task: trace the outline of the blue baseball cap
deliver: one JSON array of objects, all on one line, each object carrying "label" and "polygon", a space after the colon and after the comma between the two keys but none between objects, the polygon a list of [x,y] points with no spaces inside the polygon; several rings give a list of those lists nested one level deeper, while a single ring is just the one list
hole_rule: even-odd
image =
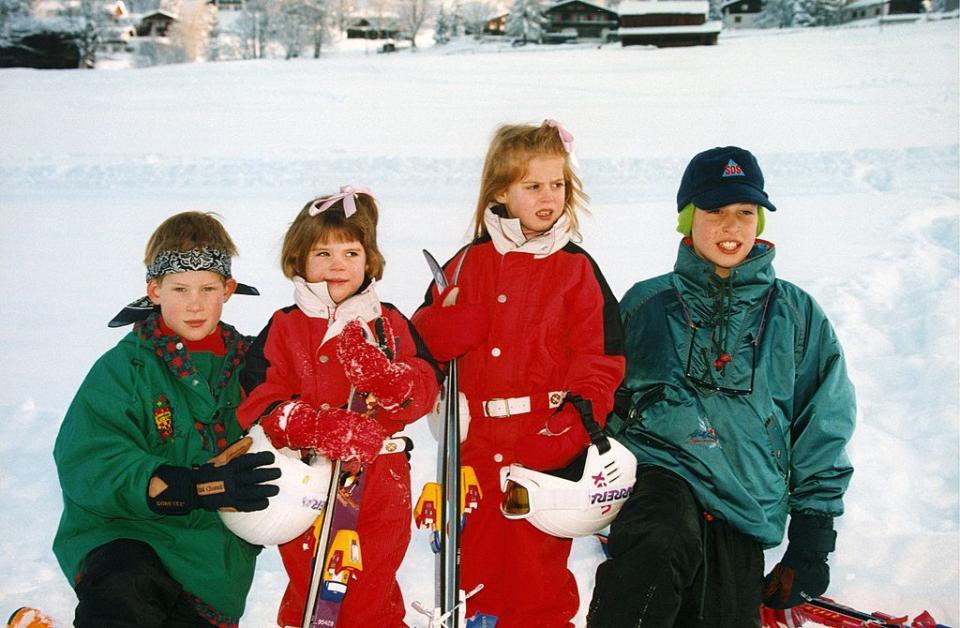
[{"label": "blue baseball cap", "polygon": [[681,211],[688,204],[692,203],[697,207],[703,209],[715,209],[733,203],[755,203],[772,211],[777,211],[764,190],[764,177],[755,156],[747,150],[734,146],[715,148],[696,154],[685,169],[677,195],[677,212]]}]

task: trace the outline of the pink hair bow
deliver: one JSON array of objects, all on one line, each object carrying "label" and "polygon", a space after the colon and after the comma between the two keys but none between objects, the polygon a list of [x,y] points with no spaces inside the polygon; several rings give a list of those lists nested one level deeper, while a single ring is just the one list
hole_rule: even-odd
[{"label": "pink hair bow", "polygon": [[559,122],[553,119],[545,119],[544,124],[556,129],[563,145],[563,146],[567,153],[572,153],[574,138],[572,134]]},{"label": "pink hair bow", "polygon": [[341,186],[339,193],[331,196],[321,201],[317,201],[308,211],[310,216],[315,216],[327,210],[339,200],[343,200],[344,215],[348,218],[353,215],[356,211],[355,197],[359,194],[365,194],[373,198],[373,194],[367,187]]}]

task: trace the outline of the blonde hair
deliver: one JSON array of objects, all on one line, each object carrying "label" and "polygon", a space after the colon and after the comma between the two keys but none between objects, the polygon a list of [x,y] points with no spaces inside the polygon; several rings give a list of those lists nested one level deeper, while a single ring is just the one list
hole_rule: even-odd
[{"label": "blonde hair", "polygon": [[[232,257],[237,255],[237,248],[222,224],[218,215],[211,212],[186,211],[173,215],[160,224],[150,237],[146,246],[144,260],[145,265],[149,267],[155,262],[158,254],[173,250],[184,252],[204,247],[222,250]],[[162,277],[157,277],[156,281],[162,281]]]},{"label": "blonde hair", "polygon": [[582,183],[572,167],[570,156],[567,152],[556,128],[543,124],[539,126],[521,124],[517,125],[501,125],[495,132],[486,156],[482,174],[480,191],[474,217],[474,238],[487,236],[487,230],[483,219],[485,210],[495,201],[495,197],[506,190],[511,184],[526,176],[529,161],[538,158],[564,157],[563,169],[565,186],[564,212],[569,218],[569,231],[579,237],[579,224],[576,210],[586,210],[586,204],[589,198],[582,189]]},{"label": "blonde hair", "polygon": [[285,276],[291,279],[295,276],[305,276],[306,258],[316,242],[323,241],[346,242],[357,241],[363,246],[366,257],[366,277],[381,280],[386,262],[377,245],[378,208],[373,197],[359,192],[355,198],[356,212],[347,219],[343,209],[343,199],[339,200],[324,211],[312,217],[308,211],[316,204],[331,197],[326,196],[313,199],[304,206],[286,232],[281,253],[281,267]]}]

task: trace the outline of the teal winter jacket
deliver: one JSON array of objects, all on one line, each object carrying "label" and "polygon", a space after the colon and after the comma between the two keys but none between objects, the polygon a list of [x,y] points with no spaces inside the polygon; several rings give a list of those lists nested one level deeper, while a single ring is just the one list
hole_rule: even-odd
[{"label": "teal winter jacket", "polygon": [[240,400],[239,371],[248,341],[227,324],[219,327],[227,352],[222,358],[204,352],[192,357],[177,336],[163,336],[156,315],[151,315],[94,364],[68,409],[56,441],[54,453],[63,494],[64,509],[53,548],[63,571],[74,584],[82,575],[83,558],[94,548],[118,538],[135,539],[151,545],[172,577],[184,587],[200,613],[219,624],[235,624],[243,612],[259,548],[239,539],[224,527],[217,513],[199,509],[183,516],[158,516],[147,504],[148,481],[160,465],[192,466],[204,463],[242,435],[235,413]]},{"label": "teal winter jacket", "polygon": [[729,279],[717,277],[711,264],[696,255],[688,240],[681,242],[674,272],[635,284],[625,295],[620,306],[625,334],[627,362],[626,374],[608,430],[635,453],[640,463],[662,466],[682,476],[691,486],[704,508],[768,547],[781,543],[788,511],[839,516],[843,510],[842,499],[853,471],[844,451],[855,425],[855,393],[846,373],[842,348],[825,314],[807,292],[774,277],[774,245],[759,240],[747,260],[732,269]]}]

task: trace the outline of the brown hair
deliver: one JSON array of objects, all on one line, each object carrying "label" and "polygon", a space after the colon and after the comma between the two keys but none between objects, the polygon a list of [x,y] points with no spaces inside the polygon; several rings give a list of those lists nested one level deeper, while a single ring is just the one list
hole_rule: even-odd
[{"label": "brown hair", "polygon": [[[237,255],[237,248],[221,222],[217,214],[210,212],[187,211],[173,215],[160,224],[150,237],[146,246],[144,262],[147,267],[151,266],[159,253],[170,250],[185,251],[204,247],[220,249],[232,257]],[[162,277],[157,277],[157,281],[162,281]]]},{"label": "brown hair", "polygon": [[474,218],[474,238],[488,235],[483,219],[486,208],[495,201],[495,197],[526,175],[527,166],[531,159],[549,157],[563,157],[565,190],[564,212],[569,218],[569,231],[579,237],[579,224],[576,213],[578,209],[586,210],[586,203],[589,198],[583,191],[581,181],[573,169],[569,154],[564,147],[557,129],[544,123],[539,126],[526,124],[514,125],[501,125],[495,132],[486,156],[481,179],[481,186]]},{"label": "brown hair", "polygon": [[326,196],[313,199],[305,205],[287,230],[281,253],[281,267],[285,276],[289,278],[305,275],[305,261],[314,244],[322,240],[340,242],[359,241],[363,247],[366,255],[366,277],[378,280],[382,278],[385,265],[385,260],[378,248],[376,230],[378,219],[378,207],[372,196],[358,192],[355,198],[356,212],[347,219],[343,209],[343,199],[339,200],[326,210],[314,216],[309,215],[310,208],[330,197]]}]

